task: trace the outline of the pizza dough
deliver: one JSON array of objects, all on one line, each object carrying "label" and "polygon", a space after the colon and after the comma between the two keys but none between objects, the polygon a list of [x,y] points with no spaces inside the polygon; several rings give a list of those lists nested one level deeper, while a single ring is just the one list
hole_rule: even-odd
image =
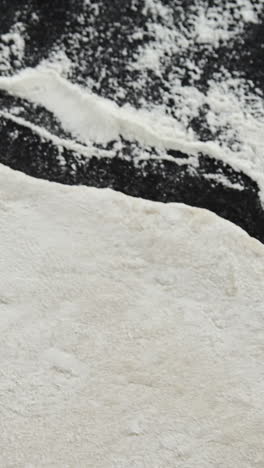
[{"label": "pizza dough", "polygon": [[176,204],[166,205],[131,198],[109,190],[63,186],[35,180],[0,166],[0,238],[1,246],[0,269],[0,430],[0,467],[109,468],[186,468],[203,467],[244,468],[264,466],[263,356],[264,247],[237,227],[207,211]]}]

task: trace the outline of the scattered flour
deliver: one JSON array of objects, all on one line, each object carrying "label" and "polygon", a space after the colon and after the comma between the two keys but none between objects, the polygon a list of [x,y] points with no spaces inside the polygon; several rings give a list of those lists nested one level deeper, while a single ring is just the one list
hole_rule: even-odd
[{"label": "scattered flour", "polygon": [[246,0],[232,0],[234,1],[223,2],[219,2],[217,6],[209,7],[207,9],[201,8],[198,9],[199,13],[195,22],[195,26],[193,32],[197,42],[210,45],[216,47],[231,40],[234,37],[242,34],[244,28],[247,23],[258,23],[258,7],[253,5],[252,1]]},{"label": "scattered flour", "polygon": [[33,179],[0,165],[1,256],[0,265],[0,323],[1,331],[0,354],[0,467],[17,467],[140,468],[144,467],[191,468],[195,467],[262,468],[264,463],[263,356],[264,247],[237,227],[207,211],[176,204],[165,205],[131,198],[109,190],[64,186]]},{"label": "scattered flour", "polygon": [[[261,199],[264,204],[264,162],[263,153],[264,109],[262,95],[240,76],[231,76],[222,66],[204,89],[196,85],[201,76],[204,64],[204,55],[209,51],[216,53],[219,46],[241,36],[247,23],[258,23],[264,3],[245,0],[233,0],[229,2],[214,1],[210,7],[200,0],[185,9],[157,0],[145,0],[142,5],[142,13],[146,18],[144,27],[136,27],[130,41],[141,41],[133,57],[127,57],[126,68],[128,72],[137,71],[140,75],[132,82],[133,89],[148,87],[150,73],[158,77],[167,89],[162,94],[162,102],[158,105],[151,104],[142,92],[137,110],[126,101],[126,89],[116,84],[112,99],[101,98],[101,83],[108,71],[102,68],[100,78],[96,82],[88,75],[84,87],[79,87],[71,82],[72,71],[76,68],[74,51],[84,50],[99,32],[95,26],[95,19],[100,15],[101,3],[84,2],[83,11],[77,18],[82,30],[67,37],[68,50],[63,44],[57,45],[48,58],[33,70],[27,69],[19,74],[13,73],[12,79],[4,76],[0,77],[0,88],[45,107],[57,117],[66,131],[71,133],[78,143],[83,155],[92,153],[84,147],[93,147],[93,143],[105,144],[121,136],[162,150],[174,149],[196,156],[201,152],[223,160],[237,170],[241,170],[257,182],[261,190]],[[23,24],[17,23],[8,34],[1,35],[0,46],[0,64],[2,75],[10,74],[11,50],[18,62],[23,61],[24,41]],[[192,128],[192,121],[200,118],[201,112],[204,116],[204,123],[211,133],[204,142]],[[183,84],[183,71],[188,72],[189,84]],[[122,107],[115,104],[118,99],[124,100]],[[75,141],[66,143],[75,147]],[[135,1],[134,10],[140,8]],[[204,52],[196,55],[197,49]],[[76,51],[76,60],[80,59]]]},{"label": "scattered flour", "polygon": [[[236,0],[225,2],[222,1],[214,2],[214,6],[208,6],[207,2],[192,2],[192,6],[185,9],[177,6],[171,7],[169,4],[165,6],[161,0],[145,0],[145,7],[142,12],[146,15],[146,25],[135,32],[135,37],[140,37],[147,32],[148,36],[154,38],[145,46],[140,46],[134,61],[128,66],[142,71],[149,68],[161,75],[167,61],[169,62],[171,55],[179,52],[188,51],[187,56],[193,56],[193,51],[197,45],[204,45],[208,48],[215,49],[242,34],[244,28],[247,23],[258,23],[260,13],[263,5],[262,1],[255,5],[249,0]],[[173,74],[180,76],[180,71],[176,69]],[[192,66],[197,68],[197,63],[193,63]],[[175,21],[175,16],[179,20]]]},{"label": "scattered flour", "polygon": [[222,174],[204,174],[204,178],[209,180],[214,181],[223,185],[226,187],[240,191],[242,191],[244,190],[244,186],[238,182],[234,183],[230,182],[227,177]]},{"label": "scattered flour", "polygon": [[24,25],[21,23],[16,23],[9,32],[4,34],[0,35],[0,70],[1,74],[7,74],[11,72],[15,68],[20,68],[23,63],[24,51],[25,47],[24,32]]},{"label": "scattered flour", "polygon": [[216,158],[221,159],[235,168],[244,172],[257,182],[261,190],[261,198],[264,203],[264,167],[263,150],[264,110],[262,100],[255,95],[245,94],[243,87],[239,88],[241,80],[230,79],[222,83],[212,81],[208,91],[205,95],[194,88],[184,88],[185,99],[183,103],[190,113],[195,114],[201,106],[207,105],[208,109],[206,114],[207,124],[213,134],[217,135],[214,140],[200,141],[195,134],[180,121],[165,114],[161,108],[147,109],[134,109],[129,105],[120,107],[114,102],[96,95],[88,90],[70,82],[58,74],[58,70],[43,64],[35,69],[27,69],[12,77],[0,77],[0,88],[20,97],[41,105],[45,107],[57,117],[66,131],[70,133],[82,143],[91,147],[93,142],[100,143],[107,143],[122,136],[127,139],[162,149],[172,149],[181,151],[191,155],[197,155],[202,152]]},{"label": "scattered flour", "polygon": [[70,73],[73,65],[69,58],[68,58],[66,53],[62,50],[54,50],[49,56],[49,58],[41,61],[42,66],[55,70],[58,74],[67,78],[67,77]]},{"label": "scattered flour", "polygon": [[[83,62],[77,52],[88,47],[90,42],[99,34],[95,21],[100,15],[101,3],[83,2],[83,12],[76,18],[81,30],[67,37],[67,47],[57,45],[46,60],[33,70],[28,69],[19,74],[13,73],[12,79],[4,76],[0,77],[0,88],[45,107],[57,117],[66,131],[71,133],[78,142],[61,143],[73,146],[77,145],[83,154],[90,155],[93,143],[105,144],[121,136],[160,149],[174,149],[196,156],[201,152],[223,160],[238,170],[242,170],[257,182],[261,190],[261,199],[264,204],[264,166],[263,151],[264,109],[262,95],[240,76],[232,76],[222,66],[204,89],[196,87],[203,70],[205,53],[216,53],[220,45],[230,43],[235,38],[243,36],[243,30],[248,23],[258,23],[264,3],[247,0],[233,0],[229,2],[215,1],[208,7],[207,2],[197,1],[184,8],[157,0],[145,0],[142,4],[142,14],[146,19],[144,26],[136,27],[130,38],[131,43],[139,40],[140,44],[132,57],[128,56],[125,67],[128,73],[135,71],[140,75],[130,84],[133,90],[148,88],[150,74],[159,78],[167,90],[162,93],[162,102],[158,105],[149,102],[142,91],[137,110],[126,101],[126,89],[117,83],[111,100],[101,97],[101,83],[107,75],[107,70],[103,68],[97,82],[87,75],[85,86],[81,88],[71,82],[72,71]],[[16,58],[17,62],[22,63],[25,43],[23,24],[17,23],[9,32],[0,37],[0,66],[2,75],[10,75],[11,56]],[[211,133],[204,142],[192,128],[193,119],[198,119],[202,112],[204,116],[204,123]],[[183,84],[183,73],[188,72],[189,84]],[[115,102],[120,98],[125,103],[119,107]],[[138,2],[133,2],[134,10],[139,8]],[[114,75],[111,82],[116,83]],[[196,55],[197,50],[204,52]]]}]

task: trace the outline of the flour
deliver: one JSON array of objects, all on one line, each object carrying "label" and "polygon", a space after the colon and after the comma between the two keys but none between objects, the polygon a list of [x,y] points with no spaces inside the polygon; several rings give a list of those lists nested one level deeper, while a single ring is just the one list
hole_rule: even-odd
[{"label": "flour", "polygon": [[[247,25],[259,23],[264,3],[236,0],[229,2],[213,1],[210,7],[203,1],[193,2],[192,6],[184,8],[157,0],[146,0],[140,4],[133,2],[134,10],[142,9],[143,25],[136,26],[128,41],[135,52],[131,55],[128,48],[121,51],[117,68],[127,74],[126,85],[119,83],[116,76],[105,67],[100,70],[100,76],[96,80],[84,71],[86,60],[80,51],[89,49],[91,41],[97,40],[101,33],[97,20],[102,15],[103,5],[100,1],[94,4],[89,1],[83,3],[83,10],[75,17],[79,30],[67,35],[67,46],[56,44],[46,59],[36,69],[27,69],[17,74],[11,62],[11,55],[15,54],[17,62],[22,64],[26,38],[23,23],[18,23],[11,28],[10,32],[1,36],[2,57],[2,75],[14,75],[0,78],[0,88],[44,107],[56,116],[64,130],[72,135],[72,142],[58,142],[75,147],[88,157],[95,144],[106,144],[121,137],[154,148],[167,159],[166,150],[178,150],[195,157],[201,153],[223,160],[234,168],[247,174],[260,186],[261,198],[264,204],[264,182],[263,137],[264,115],[263,98],[259,90],[241,76],[229,73],[222,65],[207,82],[203,88],[199,85],[208,54],[217,54],[218,49],[243,36],[243,32]],[[160,84],[160,102],[156,104],[154,99],[149,100],[147,90],[154,75]],[[204,114],[204,125],[209,132],[205,140],[193,127],[192,122],[199,117]],[[127,97],[129,88],[134,95],[140,90],[140,97],[136,105],[132,105]],[[104,98],[105,93],[103,85],[105,81],[111,84],[112,91],[108,99]],[[83,78],[82,87],[78,86],[73,78],[76,69]],[[105,52],[99,44],[96,48],[98,59]],[[105,34],[109,35],[114,26],[110,23],[109,30]],[[188,84],[184,83],[184,74],[188,75]],[[43,130],[35,126],[39,135]],[[25,126],[30,126],[31,122],[24,122]],[[135,50],[134,43],[139,43]]]},{"label": "flour", "polygon": [[233,466],[262,468],[264,460],[263,430],[263,303],[264,247],[239,228],[207,211],[174,204],[166,205],[131,198],[109,190],[64,186],[32,179],[0,165],[1,216],[0,239],[2,250],[0,266],[0,325],[1,331],[0,356],[0,411],[1,415],[0,466],[26,467],[140,468],[144,466],[175,468]]},{"label": "flour", "polygon": [[[149,68],[161,75],[172,54],[182,53],[186,50],[186,57],[192,57],[193,62],[192,67],[202,66],[202,60],[196,62],[193,56],[193,52],[200,46],[205,46],[205,50],[218,48],[234,38],[242,34],[247,23],[258,23],[263,1],[256,5],[249,0],[235,0],[231,2],[211,2],[215,5],[209,7],[206,2],[192,2],[191,7],[186,8],[177,6],[164,5],[162,1],[158,0],[145,0],[145,7],[143,12],[146,16],[146,24],[144,27],[144,33],[146,37],[146,28],[148,37],[153,37],[147,45],[139,47],[138,54],[135,58],[135,60],[128,66],[142,71]],[[179,78],[182,72],[175,67],[173,72],[174,76]],[[143,33],[143,29],[138,29],[135,33],[135,37],[139,37]],[[148,57],[152,57],[152,61],[148,60]],[[178,20],[175,21],[175,15]]]},{"label": "flour", "polygon": [[245,190],[244,189],[243,185],[238,182],[236,183],[231,183],[228,179],[227,177],[222,174],[206,174],[205,173],[204,178],[214,182],[214,181],[219,184],[219,183],[225,186],[225,187],[241,191]]},{"label": "flour", "polygon": [[59,75],[67,77],[70,74],[72,66],[72,63],[63,50],[55,50],[50,54],[48,59],[42,60],[42,66],[55,70]]},{"label": "flour", "polygon": [[197,43],[206,44],[214,47],[218,47],[221,44],[225,43],[234,37],[242,33],[243,29],[247,23],[258,23],[258,17],[257,12],[258,8],[254,6],[252,2],[248,0],[237,0],[232,2],[227,2],[222,4],[219,2],[217,6],[209,7],[205,10],[204,8],[198,8],[199,12],[197,18],[193,33],[196,37]]},{"label": "flour", "polygon": [[6,74],[10,73],[14,68],[21,68],[23,61],[25,45],[24,34],[24,25],[21,23],[16,23],[10,30],[9,32],[4,34],[0,35],[0,72]]},{"label": "flour", "polygon": [[[42,105],[56,116],[65,130],[86,145],[91,146],[93,142],[100,143],[107,143],[117,139],[121,136],[129,140],[156,147],[160,149],[172,149],[181,151],[190,155],[197,155],[201,152],[208,155],[226,162],[235,168],[244,172],[259,184],[262,200],[264,200],[264,183],[263,136],[264,114],[263,105],[260,98],[255,96],[251,98],[244,94],[243,88],[239,89],[237,81],[231,79],[221,84],[212,83],[206,96],[193,88],[184,88],[185,107],[191,113],[196,113],[201,106],[206,104],[209,108],[206,116],[208,125],[212,132],[218,135],[214,141],[199,141],[194,133],[190,129],[186,129],[183,123],[167,115],[159,108],[150,110],[142,109],[137,110],[128,105],[120,107],[114,102],[96,95],[70,82],[58,74],[58,69],[50,68],[44,64],[34,69],[28,69],[15,76],[0,78],[0,88],[20,97]],[[68,145],[75,146],[75,142]]]},{"label": "flour", "polygon": [[[264,167],[263,150],[264,110],[262,93],[245,78],[227,71],[223,65],[211,76],[202,88],[199,84],[206,64],[205,57],[219,53],[218,49],[243,36],[243,31],[249,24],[257,25],[260,20],[264,4],[249,1],[213,2],[209,8],[203,1],[193,2],[193,6],[184,8],[157,0],[147,0],[139,6],[137,2],[133,3],[135,11],[141,8],[145,24],[135,28],[129,39],[132,49],[136,51],[131,55],[128,48],[121,51],[117,68],[126,73],[126,85],[120,83],[112,70],[110,77],[108,68],[103,66],[96,80],[84,71],[86,60],[80,51],[89,49],[90,44],[101,35],[97,20],[102,15],[103,3],[84,2],[83,9],[77,16],[78,31],[67,35],[67,46],[56,44],[47,58],[35,68],[16,73],[10,66],[11,47],[15,47],[17,59],[22,64],[26,35],[20,22],[13,27],[8,34],[2,35],[3,53],[3,63],[8,75],[13,71],[12,78],[1,76],[0,88],[44,107],[56,116],[64,130],[72,135],[72,141],[65,144],[72,146],[78,145],[79,150],[88,157],[94,144],[107,144],[121,137],[154,148],[167,159],[166,150],[178,150],[195,157],[201,153],[223,161],[252,178],[259,186],[261,199],[264,204]],[[160,102],[156,103],[154,99],[149,100],[147,90],[154,75],[160,85]],[[193,125],[193,121],[203,114],[204,124],[208,135],[204,139]],[[129,88],[136,95],[140,89],[140,97],[136,105],[132,105],[127,96]],[[105,81],[112,84],[110,96],[106,99],[103,85]],[[81,87],[75,83],[73,77],[77,69],[83,78]],[[104,52],[102,46],[95,46],[98,60]],[[188,82],[184,83],[184,73],[188,78]],[[107,36],[114,26],[110,24]],[[38,127],[38,135],[43,131]],[[24,122],[25,127],[31,123]],[[137,73],[136,80],[133,73]]]}]

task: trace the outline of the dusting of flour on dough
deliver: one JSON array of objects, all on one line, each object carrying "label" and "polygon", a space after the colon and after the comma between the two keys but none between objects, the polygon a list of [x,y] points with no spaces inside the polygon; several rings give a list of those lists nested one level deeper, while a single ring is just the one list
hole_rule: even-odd
[{"label": "dusting of flour on dough", "polygon": [[228,468],[260,468],[263,464],[264,411],[263,406],[263,303],[264,247],[237,227],[209,212],[177,204],[166,205],[128,197],[110,190],[66,186],[33,179],[0,165],[0,239],[1,245],[0,280],[0,397],[0,466],[9,466],[104,468],[158,467],[175,468],[224,466]]}]

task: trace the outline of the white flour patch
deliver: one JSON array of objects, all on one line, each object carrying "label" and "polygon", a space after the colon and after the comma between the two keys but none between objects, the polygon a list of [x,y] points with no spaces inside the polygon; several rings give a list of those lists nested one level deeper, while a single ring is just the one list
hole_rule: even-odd
[{"label": "white flour patch", "polygon": [[55,70],[58,74],[67,78],[71,71],[73,65],[72,63],[66,54],[63,50],[55,50],[50,54],[48,59],[42,60],[41,65],[47,68],[49,68]]},{"label": "white flour patch", "polygon": [[244,186],[238,182],[234,183],[230,182],[227,177],[222,174],[204,174],[204,178],[215,182],[216,183],[221,184],[228,188],[230,188],[236,190],[242,191],[244,190]]},{"label": "white flour patch", "polygon": [[219,45],[231,40],[236,36],[242,34],[244,28],[247,23],[258,23],[258,7],[253,5],[253,2],[246,0],[235,0],[231,2],[219,2],[218,6],[209,7],[206,9],[198,7],[198,14],[193,31],[193,35],[195,36],[198,43],[206,44],[217,48]]},{"label": "white flour patch", "polygon": [[2,34],[0,36],[0,70],[1,74],[7,74],[12,71],[13,67],[17,68],[21,67],[23,62],[25,45],[24,32],[24,25],[21,23],[16,23],[10,30],[8,33]]},{"label": "white flour patch", "polygon": [[[192,57],[194,49],[198,44],[205,46],[207,49],[215,49],[233,39],[241,35],[247,23],[258,23],[262,5],[255,5],[249,0],[235,0],[231,2],[216,2],[216,5],[210,7],[202,2],[193,2],[192,6],[188,8],[177,6],[165,6],[161,0],[145,0],[145,7],[143,11],[146,17],[146,25],[142,28],[138,28],[134,34],[134,38],[139,38],[147,35],[152,38],[148,44],[139,47],[138,54],[134,57],[134,61],[128,64],[128,68],[134,68],[144,72],[144,69],[150,69],[160,75],[163,73],[166,63],[168,63],[172,54],[177,54],[177,52],[188,52],[186,57]],[[198,63],[192,62],[189,58],[191,66],[195,72],[193,76],[193,81],[196,80],[195,73],[199,73],[199,68],[202,64],[202,60]],[[181,70],[174,67],[173,74],[175,78],[181,76]],[[170,84],[173,80],[169,80]]]},{"label": "white flour patch", "polygon": [[[221,159],[236,169],[244,172],[257,182],[261,190],[261,198],[264,202],[264,173],[263,144],[264,110],[262,100],[255,95],[246,94],[240,80],[230,79],[218,84],[212,81],[208,93],[204,94],[191,87],[185,88],[181,100],[186,121],[182,122],[165,114],[161,108],[155,108],[151,110],[141,109],[137,110],[128,105],[120,107],[113,101],[101,97],[70,82],[58,74],[56,70],[43,65],[34,69],[28,69],[12,77],[0,77],[0,88],[20,97],[41,105],[54,114],[66,131],[71,133],[75,138],[86,145],[90,146],[94,143],[107,143],[121,137],[160,149],[171,149],[178,150],[191,155],[197,155],[201,152],[217,159]],[[206,104],[208,108],[206,116],[208,126],[216,139],[206,141],[200,141],[193,131],[185,127],[188,117],[197,113],[199,108]]]},{"label": "white flour patch", "polygon": [[[126,87],[119,83],[117,75],[108,76],[109,70],[103,65],[96,80],[86,71],[86,57],[79,52],[88,50],[100,33],[97,22],[103,8],[101,3],[83,2],[83,11],[76,16],[77,29],[75,34],[69,31],[66,43],[56,44],[49,57],[33,70],[28,69],[11,77],[0,77],[0,88],[28,100],[41,105],[54,114],[64,129],[73,136],[72,145],[82,147],[82,154],[91,154],[84,147],[93,148],[93,143],[106,144],[120,137],[152,147],[163,153],[167,150],[179,150],[195,157],[200,153],[222,160],[238,171],[242,171],[254,180],[261,189],[260,197],[264,204],[264,173],[263,144],[264,116],[263,98],[258,89],[237,74],[231,75],[223,65],[216,70],[209,82],[203,87],[197,85],[202,76],[206,64],[205,56],[213,57],[221,46],[226,46],[236,40],[243,40],[243,34],[247,25],[257,25],[260,20],[264,4],[245,0],[234,0],[230,2],[215,2],[209,8],[206,2],[198,1],[191,6],[184,8],[157,0],[146,0],[139,6],[136,1],[132,5],[135,11],[139,10],[144,20],[129,37],[129,43],[135,52],[130,56],[128,47],[121,51],[116,67],[129,75],[126,78],[133,96],[140,88],[138,102],[130,104]],[[11,74],[11,49],[19,62],[23,61],[24,41],[23,25],[17,23],[9,33],[1,36],[0,63],[4,66],[2,74]],[[161,88],[159,104],[154,104],[146,91],[156,76]],[[77,69],[80,76],[84,71],[83,88],[70,81]],[[112,84],[111,99],[106,99],[102,84],[105,80]],[[192,126],[193,121],[203,114],[203,123]],[[202,124],[208,131],[205,138],[199,134]],[[107,35],[119,26],[110,23]],[[104,53],[103,47],[97,47],[98,58]],[[134,41],[139,41],[139,45],[133,48]],[[188,84],[183,81],[187,72]],[[120,98],[124,105],[117,106]],[[132,78],[135,71],[136,79]]]},{"label": "white flour patch", "polygon": [[237,227],[207,211],[174,204],[166,205],[130,198],[112,191],[63,186],[33,179],[0,166],[1,215],[0,310],[1,341],[0,346],[0,417],[1,423],[0,466],[67,467],[125,468],[163,466],[175,468],[224,466],[230,468],[263,467],[263,439],[264,423],[263,396],[263,303],[264,247]]}]

